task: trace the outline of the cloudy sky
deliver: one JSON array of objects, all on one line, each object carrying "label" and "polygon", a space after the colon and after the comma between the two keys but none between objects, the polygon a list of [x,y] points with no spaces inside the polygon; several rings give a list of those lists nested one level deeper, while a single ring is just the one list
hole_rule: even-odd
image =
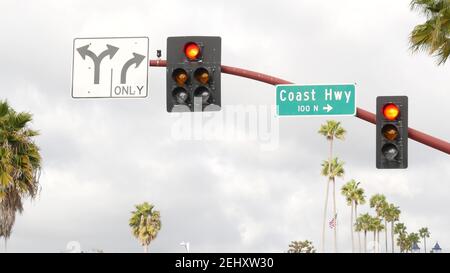
[{"label": "cloudy sky", "polygon": [[[96,248],[109,252],[141,252],[141,247],[131,234],[128,222],[134,204],[145,201],[152,202],[161,213],[163,228],[149,249],[154,252],[181,252],[180,241],[190,241],[192,252],[284,252],[290,241],[307,239],[320,246],[325,180],[320,174],[320,165],[327,155],[327,143],[316,131],[325,118],[279,118],[270,122],[275,126],[269,137],[276,145],[269,150],[262,147],[268,141],[261,134],[256,138],[180,139],[173,132],[181,117],[167,114],[165,103],[165,69],[149,68],[149,97],[145,99],[111,99],[73,100],[70,95],[73,38],[80,37],[149,36],[152,60],[157,49],[163,49],[163,58],[168,36],[211,35],[222,37],[222,63],[266,73],[301,84],[357,82],[358,106],[373,112],[377,95],[409,95],[410,126],[441,138],[449,140],[450,127],[443,117],[450,117],[450,64],[438,67],[435,59],[424,54],[412,54],[408,49],[408,34],[423,18],[409,9],[409,0],[396,1],[324,0],[282,1],[43,1],[1,0],[0,99],[7,99],[17,111],[29,111],[34,114],[33,127],[42,133],[37,140],[43,155],[42,191],[39,198],[26,204],[25,212],[17,218],[8,249],[15,252],[60,252],[71,241],[78,241],[84,250]],[[450,247],[450,198],[450,161],[448,155],[413,141],[409,145],[409,168],[405,170],[376,170],[375,165],[375,126],[354,117],[341,117],[341,121],[348,132],[346,140],[335,144],[335,152],[345,162],[346,176],[337,182],[338,186],[353,178],[361,182],[368,195],[380,193],[402,208],[401,219],[412,232],[426,225],[432,233],[429,245],[438,241],[444,249]],[[275,87],[228,75],[222,75],[222,104],[232,106],[269,106],[275,103]],[[350,251],[349,218],[350,210],[338,195],[339,230],[338,235],[340,251]],[[331,232],[327,236],[328,251],[331,246]]]}]

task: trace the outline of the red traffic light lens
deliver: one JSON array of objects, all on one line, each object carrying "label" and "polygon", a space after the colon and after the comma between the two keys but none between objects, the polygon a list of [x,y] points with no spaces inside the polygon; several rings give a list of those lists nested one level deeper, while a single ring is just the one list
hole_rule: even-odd
[{"label": "red traffic light lens", "polygon": [[196,60],[199,58],[201,51],[199,46],[198,45],[198,44],[192,42],[187,44],[186,45],[184,49],[186,57],[190,60]]},{"label": "red traffic light lens", "polygon": [[386,119],[391,120],[395,120],[398,116],[400,112],[400,111],[399,107],[396,104],[392,103],[388,103],[390,104],[386,104],[383,109],[383,114]]}]

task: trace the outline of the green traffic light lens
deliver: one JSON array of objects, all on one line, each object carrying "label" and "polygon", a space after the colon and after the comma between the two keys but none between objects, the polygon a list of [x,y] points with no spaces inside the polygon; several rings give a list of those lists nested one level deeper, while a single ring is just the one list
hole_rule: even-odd
[{"label": "green traffic light lens", "polygon": [[184,88],[180,87],[178,87],[174,89],[173,94],[174,99],[177,104],[187,104],[189,100],[189,96],[187,92]]},{"label": "green traffic light lens", "polygon": [[206,87],[202,86],[195,90],[194,95],[196,97],[200,97],[202,98],[202,102],[203,104],[207,104],[210,103],[211,95],[210,91]]},{"label": "green traffic light lens", "polygon": [[391,161],[395,160],[399,152],[397,147],[395,145],[391,144],[385,144],[382,148],[382,152],[385,158]]}]

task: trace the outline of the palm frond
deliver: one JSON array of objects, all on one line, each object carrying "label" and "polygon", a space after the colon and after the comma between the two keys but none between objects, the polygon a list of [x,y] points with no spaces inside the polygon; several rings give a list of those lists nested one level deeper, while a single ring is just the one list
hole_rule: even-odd
[{"label": "palm frond", "polygon": [[153,205],[146,202],[135,206],[136,210],[132,212],[132,215],[129,221],[129,225],[132,230],[132,234],[137,238],[141,245],[145,246],[149,245],[151,241],[155,239],[161,227],[160,212],[155,210]]},{"label": "palm frond", "polygon": [[412,31],[409,38],[410,42],[410,47],[413,52],[426,51],[437,59],[437,64],[440,65],[444,64],[447,60],[450,54],[450,0],[414,0],[410,2],[412,10],[417,10],[426,15],[427,19],[425,23],[417,25]]},{"label": "palm frond", "polygon": [[32,139],[37,132],[28,128],[27,124],[33,120],[31,114],[24,112],[18,113],[9,106],[6,101],[0,101],[0,221],[0,237],[8,238],[11,234],[15,219],[16,213],[21,213],[23,210],[22,199],[29,198],[33,199],[37,196],[40,187],[39,182],[41,163],[41,157],[39,153],[39,149],[34,143]]}]

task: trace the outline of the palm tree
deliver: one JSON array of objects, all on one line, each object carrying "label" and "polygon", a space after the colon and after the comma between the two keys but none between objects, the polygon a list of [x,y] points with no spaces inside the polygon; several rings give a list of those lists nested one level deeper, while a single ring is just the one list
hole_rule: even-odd
[{"label": "palm tree", "polygon": [[385,202],[380,209],[380,215],[382,218],[384,223],[384,227],[383,229],[385,233],[385,251],[387,254],[388,250],[388,229],[387,225],[388,221],[389,205],[387,202]]},{"label": "palm tree", "polygon": [[420,238],[418,233],[412,232],[414,233],[410,233],[407,237],[407,242],[408,242],[407,246],[407,250],[410,251],[412,250],[412,246],[420,241]]},{"label": "palm tree", "polygon": [[352,179],[344,185],[341,189],[341,193],[346,199],[347,205],[351,207],[350,229],[352,248],[352,252],[354,252],[354,231],[353,233],[354,227],[353,218],[354,208],[354,204],[353,197],[354,193],[357,183],[354,179]]},{"label": "palm tree", "polygon": [[146,202],[135,206],[136,210],[132,212],[132,216],[129,221],[129,224],[132,230],[133,235],[139,240],[141,244],[144,248],[144,252],[147,253],[149,244],[155,239],[161,227],[160,212],[155,210],[153,210],[154,206]]},{"label": "palm tree", "polygon": [[399,221],[400,214],[401,212],[399,208],[393,204],[389,204],[389,205],[386,209],[386,215],[385,213],[386,219],[385,217],[386,221],[391,223],[391,241],[392,253],[396,252],[395,251],[394,242],[394,226],[395,222]]},{"label": "palm tree", "polygon": [[[352,248],[352,252],[355,252],[354,241],[354,210],[356,210],[357,202],[361,202],[361,198],[364,199],[364,190],[360,188],[359,187],[360,182],[357,182],[353,179],[352,179],[344,185],[341,189],[341,193],[345,196],[347,203],[347,205],[351,206],[351,215],[350,228],[351,236]],[[355,211],[355,213],[355,219],[357,215]]]},{"label": "palm tree", "polygon": [[376,194],[371,197],[369,202],[371,208],[375,208],[378,217],[384,219],[385,227],[385,237],[386,253],[387,251],[387,242],[388,244],[387,237],[387,226],[386,213],[387,213],[386,209],[388,205],[387,201],[385,196],[381,194]]},{"label": "palm tree", "polygon": [[[355,219],[354,230],[359,234],[360,234],[362,230],[363,232],[363,225],[362,221],[361,216],[357,216]],[[359,245],[359,251],[361,254],[361,245]]]},{"label": "palm tree", "polygon": [[376,250],[376,244],[375,246],[376,240],[376,228],[377,224],[376,221],[378,218],[370,216],[370,219],[368,219],[369,222],[368,231],[373,232],[373,251],[375,254]]},{"label": "palm tree", "polygon": [[407,251],[407,246],[408,244],[407,239],[408,233],[407,235],[406,226],[402,223],[397,223],[394,228],[394,233],[398,235],[397,242],[398,247],[399,245],[400,251],[403,253],[406,249]]},{"label": "palm tree", "polygon": [[405,227],[404,223],[397,223],[394,228],[394,232],[395,234],[399,234],[406,233],[406,225]]},{"label": "palm tree", "polygon": [[367,213],[365,213],[356,218],[355,229],[358,231],[363,231],[364,233],[364,253],[368,252],[367,251],[367,232],[370,231],[371,227],[372,217]]},{"label": "palm tree", "polygon": [[316,251],[311,241],[306,240],[304,241],[292,241],[290,245],[289,243],[289,248],[288,253],[315,253]]},{"label": "palm tree", "polygon": [[[335,138],[340,140],[344,139],[346,132],[339,122],[333,120],[329,120],[324,124],[322,124],[318,132],[320,134],[326,137],[330,144],[329,149],[329,157],[328,161],[332,162],[333,154],[333,142]],[[322,253],[325,249],[325,235],[327,218],[327,214],[328,198],[329,192],[330,178],[327,182],[325,203],[323,219],[322,240]],[[336,228],[335,228],[334,237],[335,253],[337,249],[336,244]],[[328,170],[328,173],[331,173],[331,170]]]},{"label": "palm tree", "polygon": [[37,196],[39,189],[39,181],[41,166],[41,157],[37,146],[32,139],[37,136],[39,132],[30,129],[28,125],[32,120],[32,114],[24,112],[18,113],[8,105],[7,101],[0,101],[0,237],[5,238],[5,249],[7,240],[11,234],[17,212],[22,213],[23,209],[23,198],[29,198],[33,199]]},{"label": "palm tree", "polygon": [[[362,188],[357,188],[354,201],[355,207],[355,218],[358,217],[358,209],[357,211],[358,205],[364,205],[366,201],[365,198],[364,189]],[[361,252],[361,235],[360,231],[356,231],[358,232],[358,240],[359,252]]]},{"label": "palm tree", "polygon": [[374,229],[376,233],[376,241],[377,245],[376,252],[380,252],[380,231],[384,230],[385,229],[385,225],[383,225],[382,221],[383,220],[378,217],[374,217],[373,222]]},{"label": "palm tree", "polygon": [[372,217],[371,215],[369,219],[368,217],[369,224],[368,231],[374,232],[373,233],[373,241],[374,243],[373,252],[378,252],[379,250],[378,246],[379,244],[379,231],[381,231],[384,227],[380,218],[378,217]]},{"label": "palm tree", "polygon": [[397,245],[399,246],[400,250],[401,253],[408,252],[410,245],[410,238],[409,238],[407,233],[406,232],[404,233],[400,233],[398,237],[397,238]]},{"label": "palm tree", "polygon": [[450,54],[450,0],[411,0],[411,9],[415,9],[425,15],[428,20],[424,23],[416,26],[410,34],[410,39],[411,49],[415,52],[421,50],[428,51],[431,56],[433,54],[438,57],[438,65],[445,63]]},{"label": "palm tree", "polygon": [[431,234],[430,233],[427,227],[422,227],[424,228],[419,229],[419,234],[422,239],[423,239],[424,245],[424,249],[425,253],[427,253],[426,248],[426,238],[429,238]]},{"label": "palm tree", "polygon": [[[336,177],[343,177],[344,173],[344,167],[343,169],[344,162],[341,161],[340,162],[336,156],[331,162],[330,164],[330,161],[324,161],[322,164],[322,175],[328,177],[328,180],[332,182],[333,186],[333,217],[337,217],[336,207],[335,186],[335,181]],[[337,219],[336,222],[334,229],[334,251],[337,252],[337,231],[336,233],[337,225]]]},{"label": "palm tree", "polygon": [[371,208],[375,208],[377,214],[380,214],[382,206],[386,203],[386,198],[384,195],[380,194],[375,194],[370,198],[369,203]]}]

